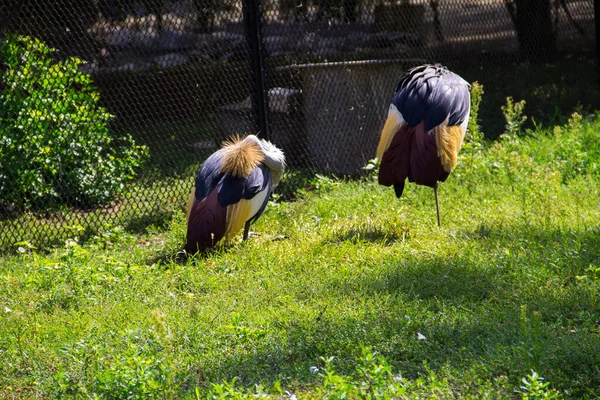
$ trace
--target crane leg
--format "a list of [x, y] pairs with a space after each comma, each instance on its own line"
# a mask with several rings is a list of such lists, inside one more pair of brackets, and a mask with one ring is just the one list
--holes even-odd
[[244, 241], [247, 240], [249, 232], [250, 222], [251, 221], [246, 221], [245, 225], [244, 226], [243, 239]]
[[439, 204], [438, 195], [438, 185], [436, 182], [436, 184], [434, 187], [435, 199], [436, 205], [437, 221], [438, 227], [441, 227], [440, 218]]

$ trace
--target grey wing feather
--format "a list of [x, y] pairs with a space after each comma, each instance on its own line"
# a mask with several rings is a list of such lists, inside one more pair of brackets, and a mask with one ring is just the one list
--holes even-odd
[[217, 186], [223, 175], [220, 168], [221, 168], [222, 160], [225, 153], [225, 149], [220, 149], [206, 159], [198, 173], [195, 183], [195, 197], [198, 201], [207, 197], [210, 192]]
[[469, 84], [459, 76], [439, 65], [424, 65], [411, 70], [401, 78], [392, 102], [398, 109], [409, 126], [414, 127], [423, 121], [426, 132], [448, 119], [448, 125], [459, 125], [468, 117], [470, 104]]
[[249, 221], [250, 224], [254, 223], [263, 213], [265, 210], [269, 201], [273, 190], [273, 186], [271, 173], [268, 173], [266, 183], [264, 188], [268, 191], [264, 201], [257, 213]]
[[253, 170], [248, 177], [233, 177], [227, 174], [224, 175], [220, 183], [218, 198], [219, 203], [224, 207], [238, 202], [242, 199], [252, 199], [256, 194], [264, 189], [270, 181], [270, 173], [267, 167], [262, 164]]
[[205, 198], [220, 184], [219, 194], [218, 197], [220, 205], [224, 207], [238, 202], [241, 198], [249, 199], [255, 196], [258, 192], [263, 190], [270, 179], [265, 176], [269, 174], [267, 167], [261, 164], [251, 172], [250, 176], [240, 178], [231, 176], [221, 171], [222, 160], [225, 153], [225, 149], [220, 149], [207, 158], [203, 164], [197, 176], [195, 184], [195, 199], [199, 201]]

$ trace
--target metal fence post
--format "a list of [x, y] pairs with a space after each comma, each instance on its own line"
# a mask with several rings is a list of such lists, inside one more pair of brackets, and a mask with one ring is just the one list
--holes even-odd
[[262, 32], [262, 23], [261, 0], [243, 0], [244, 25], [250, 53], [250, 63], [253, 85], [252, 103], [256, 118], [256, 123], [261, 136], [266, 139], [269, 139], [268, 101], [268, 95], [266, 87], [266, 81], [267, 71]]

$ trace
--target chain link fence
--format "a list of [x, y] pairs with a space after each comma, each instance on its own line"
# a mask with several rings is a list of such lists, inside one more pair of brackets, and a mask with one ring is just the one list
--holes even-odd
[[102, 227], [123, 226], [128, 229], [145, 229], [150, 225], [164, 225], [183, 208], [203, 160], [229, 135], [259, 132], [284, 150], [290, 169], [279, 191], [287, 196], [317, 173], [357, 177], [374, 153], [390, 100], [400, 75], [410, 67], [426, 62], [441, 62], [468, 80], [482, 83], [486, 92], [480, 116], [484, 132], [492, 138], [503, 131], [501, 107], [508, 95], [527, 100], [526, 112], [539, 123], [555, 123], [574, 109], [600, 106], [596, 83], [594, 5], [592, 0], [407, 0], [396, 2], [373, 0], [79, 0], [5, 0], [0, 6], [0, 27], [2, 34], [0, 100], [0, 248], [8, 249], [29, 244], [44, 248], [72, 236], [89, 237]]

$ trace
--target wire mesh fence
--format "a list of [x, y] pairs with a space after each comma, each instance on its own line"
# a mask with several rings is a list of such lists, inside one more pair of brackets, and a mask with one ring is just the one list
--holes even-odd
[[528, 113], [541, 123], [557, 122], [577, 105], [594, 107], [600, 103], [596, 85], [594, 5], [592, 0], [408, 0], [396, 2], [373, 0], [178, 0], [6, 0], [0, 6], [0, 27], [2, 34], [0, 100], [0, 249], [29, 244], [44, 247], [73, 236], [91, 236], [100, 228], [118, 225], [134, 230], [165, 223], [183, 209], [202, 161], [231, 134], [259, 132], [284, 150], [290, 165], [282, 190], [291, 191], [313, 173], [358, 177], [374, 152], [391, 97], [402, 72], [424, 62], [441, 62], [470, 81], [479, 80], [486, 90], [480, 118], [486, 134], [492, 138], [503, 131], [500, 107], [507, 95], [528, 100]]

